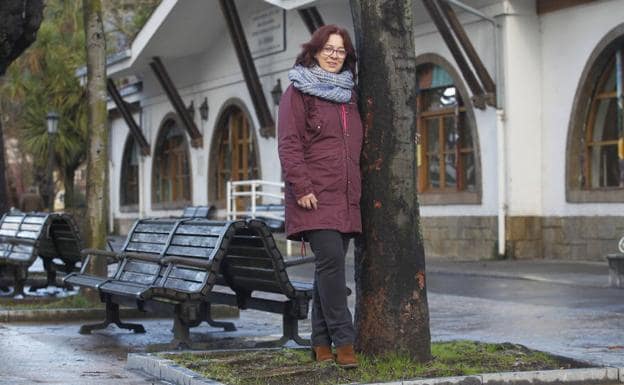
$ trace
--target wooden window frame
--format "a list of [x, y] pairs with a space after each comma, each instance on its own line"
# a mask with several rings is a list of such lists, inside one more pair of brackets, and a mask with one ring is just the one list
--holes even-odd
[[[120, 212], [134, 212], [138, 211], [141, 191], [139, 182], [140, 176], [139, 164], [137, 163], [136, 168], [136, 180], [133, 184], [132, 180], [128, 180], [128, 168], [133, 167], [130, 163], [132, 155], [131, 152], [136, 150], [137, 161], [139, 156], [139, 150], [138, 145], [132, 136], [128, 136], [122, 156], [122, 162], [120, 178]], [[132, 202], [128, 203], [128, 187], [136, 184], [136, 202]]]
[[[181, 128], [178, 121], [170, 118], [166, 119], [160, 131], [156, 144], [154, 154], [152, 176], [152, 208], [165, 210], [180, 209], [192, 204], [192, 175], [189, 143], [186, 132]], [[163, 148], [173, 139], [167, 138], [169, 130], [176, 130], [180, 133], [173, 137], [181, 137], [182, 142], [177, 145], [177, 150], [173, 147], [169, 148]], [[165, 179], [171, 181], [171, 190], [169, 199], [163, 199], [163, 196], [161, 175], [165, 175]], [[171, 162], [171, 159], [166, 163], [168, 170], [162, 173], [161, 163], [165, 155], [169, 155], [175, 162]], [[188, 174], [179, 171], [184, 171], [184, 161], [186, 163]], [[169, 154], [170, 150], [174, 152]]]

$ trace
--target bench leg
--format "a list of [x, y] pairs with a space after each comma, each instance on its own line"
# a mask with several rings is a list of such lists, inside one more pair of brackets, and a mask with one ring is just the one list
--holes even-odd
[[283, 336], [279, 340], [275, 341], [261, 342], [256, 344], [256, 347], [279, 347], [284, 345], [290, 340], [292, 340], [298, 344], [302, 346], [311, 346], [311, 342], [309, 339], [305, 339], [299, 336], [298, 327], [298, 319], [294, 317], [289, 314], [285, 313], [283, 316]]
[[36, 292], [37, 290], [45, 288], [51, 286], [56, 286], [56, 269], [52, 260], [48, 258], [44, 258], [43, 261], [44, 269], [46, 273], [47, 278], [45, 283], [40, 285], [33, 285], [29, 288], [28, 292]]
[[215, 327], [222, 328], [226, 331], [236, 331], [237, 329], [234, 323], [230, 322], [220, 321], [216, 321], [212, 319], [211, 312], [211, 303], [202, 303], [202, 308], [203, 318], [210, 326]]
[[119, 328], [132, 330], [135, 333], [145, 333], [144, 327], [140, 324], [125, 323], [121, 322], [119, 314], [119, 305], [114, 303], [107, 299], [106, 302], [106, 318], [102, 323], [86, 325], [81, 326], [79, 333], [82, 334], [90, 334], [94, 330], [104, 329], [108, 327], [112, 322]]
[[174, 338], [171, 342], [169, 346], [173, 349], [191, 349], [192, 343], [190, 336], [190, 328], [181, 316], [177, 306], [176, 308], [174, 318], [174, 324], [173, 328]]

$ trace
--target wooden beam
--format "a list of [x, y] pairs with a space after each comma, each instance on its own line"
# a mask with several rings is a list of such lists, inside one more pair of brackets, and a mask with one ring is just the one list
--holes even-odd
[[584, 4], [595, 2], [597, 0], [537, 0], [536, 6], [537, 10], [537, 14], [542, 14], [555, 11], [566, 8]]
[[150, 65], [158, 80], [175, 110], [181, 121], [183, 126], [191, 138], [191, 145], [196, 148], [203, 147], [203, 141], [202, 136], [188, 110], [184, 104], [182, 99], [171, 79], [169, 76], [167, 71], [159, 57], [154, 57]]
[[308, 8], [299, 9], [298, 12], [300, 16], [306, 25], [311, 35], [320, 27], [324, 25], [324, 22], [317, 8], [313, 6]]
[[437, 1], [457, 39], [461, 45], [463, 50], [473, 66], [480, 81], [488, 95], [487, 101], [489, 105], [496, 106], [496, 86], [493, 80], [482, 61], [465, 30], [457, 17], [456, 13], [449, 4], [444, 1]]
[[235, 4], [233, 0], [219, 0], [220, 6], [224, 16], [228, 30], [234, 46], [242, 72], [256, 112], [258, 120], [261, 126], [259, 132], [264, 137], [275, 137], [275, 124], [262, 88], [252, 55], [249, 49], [241, 22]]
[[134, 119], [131, 112], [128, 104], [124, 101], [112, 79], [108, 78], [107, 81], [107, 90], [129, 128], [131, 133], [141, 149], [141, 154], [144, 156], [150, 156], [150, 147], [141, 130], [141, 129]]
[[485, 96], [482, 88], [460, 49], [453, 35], [441, 14], [434, 0], [422, 0], [427, 10], [456, 62], [465, 80], [473, 94], [473, 105], [478, 108], [483, 109], [485, 108]]

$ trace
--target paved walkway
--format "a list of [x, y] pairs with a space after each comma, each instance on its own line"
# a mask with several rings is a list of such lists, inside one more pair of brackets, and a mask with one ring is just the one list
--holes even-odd
[[[609, 273], [605, 262], [557, 261], [485, 261], [455, 262], [428, 260], [428, 294], [432, 340], [471, 339], [493, 342], [512, 342], [597, 364], [617, 366], [624, 366], [624, 290], [606, 287]], [[87, 336], [77, 334], [81, 321], [60, 322], [41, 324], [0, 324], [0, 384], [40, 384], [86, 385], [97, 384], [133, 385], [158, 383], [123, 369], [127, 352], [142, 352], [163, 346], [171, 339], [171, 320], [141, 320], [147, 330], [147, 334], [137, 335], [111, 327]], [[193, 338], [215, 348], [252, 347], [258, 340], [277, 339], [281, 331], [281, 316], [254, 311], [242, 311], [239, 319], [233, 320], [240, 329], [236, 332], [224, 332], [205, 326], [193, 329]], [[297, 277], [311, 277], [311, 269], [298, 267], [291, 272]], [[353, 258], [348, 258], [348, 274], [353, 288]], [[309, 321], [301, 322], [302, 333], [310, 333]], [[349, 305], [354, 306], [355, 299], [352, 295]]]

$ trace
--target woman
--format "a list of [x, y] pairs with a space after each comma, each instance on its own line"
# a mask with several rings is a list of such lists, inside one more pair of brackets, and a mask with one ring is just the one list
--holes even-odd
[[286, 236], [292, 240], [309, 241], [316, 260], [312, 317], [312, 341], [313, 355], [317, 361], [333, 361], [332, 342], [336, 348], [336, 363], [343, 367], [356, 367], [357, 363], [353, 348], [355, 334], [351, 314], [347, 305], [347, 291], [345, 279], [345, 257], [350, 238], [361, 231], [360, 202], [361, 186], [359, 164], [362, 141], [362, 126], [355, 98], [354, 83], [356, 56], [348, 33], [337, 25], [327, 25], [316, 30], [309, 42], [304, 44], [293, 69], [288, 73], [291, 84], [281, 98], [279, 116], [279, 154], [286, 186]]

